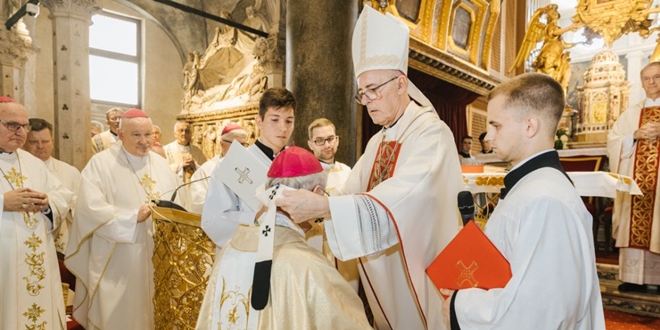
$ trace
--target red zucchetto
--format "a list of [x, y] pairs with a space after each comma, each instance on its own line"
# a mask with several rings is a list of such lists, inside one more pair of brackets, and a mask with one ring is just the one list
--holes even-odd
[[0, 103], [16, 103], [16, 101], [9, 97], [4, 96], [0, 96]]
[[132, 108], [124, 112], [124, 113], [121, 118], [150, 118], [141, 110], [136, 108]]
[[285, 178], [303, 176], [318, 173], [324, 171], [318, 159], [310, 152], [300, 147], [292, 146], [285, 149], [278, 154], [273, 161], [266, 176], [272, 178]]
[[228, 123], [223, 129], [221, 135], [224, 135], [232, 131], [239, 129], [243, 129], [240, 125], [232, 123]]

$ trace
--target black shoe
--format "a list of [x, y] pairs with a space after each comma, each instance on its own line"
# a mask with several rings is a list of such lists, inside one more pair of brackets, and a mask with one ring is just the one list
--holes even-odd
[[618, 286], [618, 291], [621, 292], [646, 292], [646, 286], [644, 285], [630, 283], [626, 283], [624, 282]]

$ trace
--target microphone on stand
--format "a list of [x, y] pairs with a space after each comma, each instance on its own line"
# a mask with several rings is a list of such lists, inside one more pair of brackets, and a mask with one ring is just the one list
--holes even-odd
[[471, 220], [474, 220], [475, 213], [475, 209], [474, 200], [472, 193], [468, 191], [460, 191], [457, 197], [458, 206], [464, 226]]
[[202, 178], [194, 180], [191, 181], [180, 185], [175, 189], [169, 201], [165, 200], [153, 201], [158, 207], [163, 207], [176, 209], [182, 211], [187, 212], [187, 210], [181, 206], [176, 203], [174, 203], [174, 201], [179, 190], [179, 189], [183, 187], [191, 184], [197, 182], [209, 179], [210, 177], [211, 176], [207, 176]]

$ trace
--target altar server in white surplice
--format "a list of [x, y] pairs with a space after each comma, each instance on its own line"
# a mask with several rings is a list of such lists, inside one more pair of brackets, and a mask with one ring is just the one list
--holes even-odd
[[191, 178], [190, 188], [188, 190], [188, 195], [186, 208], [189, 212], [202, 213], [205, 200], [208, 189], [208, 182], [213, 171], [217, 165], [226, 154], [234, 140], [236, 140], [243, 145], [246, 145], [247, 133], [239, 124], [229, 123], [223, 128], [220, 139], [221, 153], [211, 158], [197, 169]]
[[122, 116], [119, 135], [121, 142], [95, 155], [81, 172], [83, 177], [65, 262], [66, 266], [77, 278], [73, 314], [76, 320], [87, 329], [154, 329], [154, 314], [152, 298], [154, 294], [153, 273], [153, 227], [151, 215], [151, 200], [162, 198], [168, 199], [180, 182], [171, 170], [165, 159], [150, 151], [152, 136], [151, 120], [139, 109], [130, 109]]
[[0, 188], [2, 192], [0, 199], [0, 207], [3, 211], [0, 220], [0, 317], [0, 329], [66, 329], [66, 319], [61, 282], [52, 230], [59, 227], [59, 221], [68, 211], [67, 200], [73, 197], [56, 177], [50, 173], [43, 162], [29, 153], [19, 148], [24, 144], [29, 127], [28, 114], [24, 107], [7, 97], [0, 97]]
[[462, 186], [460, 167], [453, 136], [447, 125], [440, 119], [428, 100], [407, 78], [409, 32], [406, 24], [391, 15], [384, 15], [366, 5], [357, 21], [353, 36], [353, 58], [358, 88], [357, 101], [364, 105], [374, 123], [385, 127], [371, 138], [362, 157], [358, 160], [341, 192], [347, 195], [327, 198], [301, 190], [291, 193], [283, 192], [290, 197], [278, 199], [277, 203], [297, 222], [323, 217], [328, 244], [337, 258], [343, 260], [359, 258], [361, 278], [378, 329], [446, 329], [441, 311], [442, 299], [424, 271], [438, 254], [458, 232], [459, 222], [456, 197]]
[[[283, 88], [272, 88], [265, 91], [259, 102], [259, 112], [255, 119], [257, 126], [261, 132], [259, 138], [246, 150], [267, 169], [277, 154], [284, 149], [294, 129], [294, 120], [295, 100], [291, 92]], [[230, 239], [240, 224], [253, 224], [257, 210], [253, 209], [239, 196], [220, 180], [222, 175], [220, 166], [216, 166], [209, 180], [209, 186], [202, 214], [202, 228], [220, 249]], [[263, 182], [266, 177], [258, 178]], [[254, 197], [251, 192], [249, 197]]]
[[550, 76], [538, 73], [527, 73], [501, 83], [489, 95], [487, 112], [489, 127], [485, 139], [490, 142], [498, 159], [511, 163], [512, 169], [505, 177], [500, 199], [485, 228], [485, 234], [510, 263], [512, 276], [504, 288], [487, 290], [473, 288], [456, 291], [442, 290], [443, 294], [451, 296], [444, 304], [445, 313], [451, 313], [451, 328], [467, 330], [518, 329], [551, 330], [605, 330], [605, 324], [598, 275], [596, 270], [594, 244], [592, 233], [592, 217], [560, 163], [558, 154], [553, 148], [556, 129], [565, 107], [564, 91], [560, 84]]
[[59, 228], [53, 230], [57, 252], [65, 255], [69, 236], [69, 230], [73, 220], [72, 210], [73, 212], [77, 198], [77, 193], [81, 180], [81, 172], [76, 168], [51, 156], [54, 144], [53, 141], [53, 125], [41, 118], [29, 118], [31, 130], [27, 135], [27, 140], [23, 148], [30, 153], [44, 162], [51, 173], [55, 175], [71, 193], [72, 198], [67, 201], [70, 211], [66, 213], [60, 224]]
[[339, 137], [336, 133], [335, 125], [329, 120], [325, 118], [320, 118], [313, 121], [308, 127], [308, 146], [320, 162], [325, 172], [328, 173], [328, 180], [325, 191], [330, 195], [334, 189], [342, 186], [349, 176], [351, 169], [350, 167], [336, 160], [335, 157], [339, 143]]
[[[310, 224], [297, 225], [282, 213], [276, 213], [274, 207], [259, 218], [260, 226], [250, 225], [240, 225], [230, 240], [217, 255], [198, 320], [196, 329], [203, 330], [232, 329], [288, 329], [349, 330], [370, 329], [360, 299], [334, 267], [323, 255], [305, 242], [304, 231]], [[321, 195], [327, 178], [318, 161], [309, 151], [293, 146], [280, 152], [269, 169], [265, 186], [267, 190], [264, 195], [273, 197], [283, 186], [308, 190]], [[257, 263], [271, 264], [272, 268], [261, 269]], [[263, 291], [259, 281], [270, 286]], [[273, 235], [267, 234], [274, 225]]]

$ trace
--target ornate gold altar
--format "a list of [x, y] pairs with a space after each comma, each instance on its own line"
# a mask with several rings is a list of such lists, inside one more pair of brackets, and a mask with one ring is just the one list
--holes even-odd
[[621, 113], [627, 109], [629, 97], [630, 84], [626, 79], [626, 73], [616, 54], [610, 50], [605, 50], [595, 55], [584, 75], [584, 86], [578, 86], [578, 116], [575, 127], [575, 135], [577, 142], [598, 143], [606, 143], [608, 132]]
[[[601, 37], [607, 47], [611, 47], [612, 43], [623, 35], [634, 32], [645, 38], [658, 29], [651, 14], [660, 12], [660, 8], [652, 8], [653, 0], [577, 0], [576, 12], [570, 26], [563, 28], [558, 25], [559, 16], [557, 4], [551, 4], [536, 10], [530, 19], [524, 39], [515, 62], [510, 71], [527, 63], [532, 70], [550, 75], [562, 85], [567, 92], [568, 82], [570, 78], [570, 61], [568, 49], [578, 44], [590, 44], [594, 38]], [[578, 86], [577, 116], [574, 120], [574, 127], [567, 127], [576, 142], [568, 143], [573, 147], [584, 147], [605, 144], [608, 131], [621, 112], [625, 110], [628, 104], [630, 83], [625, 80], [626, 74], [616, 55], [606, 50], [595, 55], [588, 70], [584, 75], [584, 86]], [[561, 36], [568, 31], [576, 31], [583, 28], [584, 41], [568, 43]], [[652, 57], [660, 59], [660, 43], [656, 48]]]
[[154, 281], [155, 293], [153, 298], [156, 329], [194, 329], [205, 292], [206, 286], [212, 267], [216, 247], [200, 227], [200, 219], [199, 215], [167, 208], [155, 207], [153, 212], [154, 226], [154, 254], [152, 258], [154, 266]]

